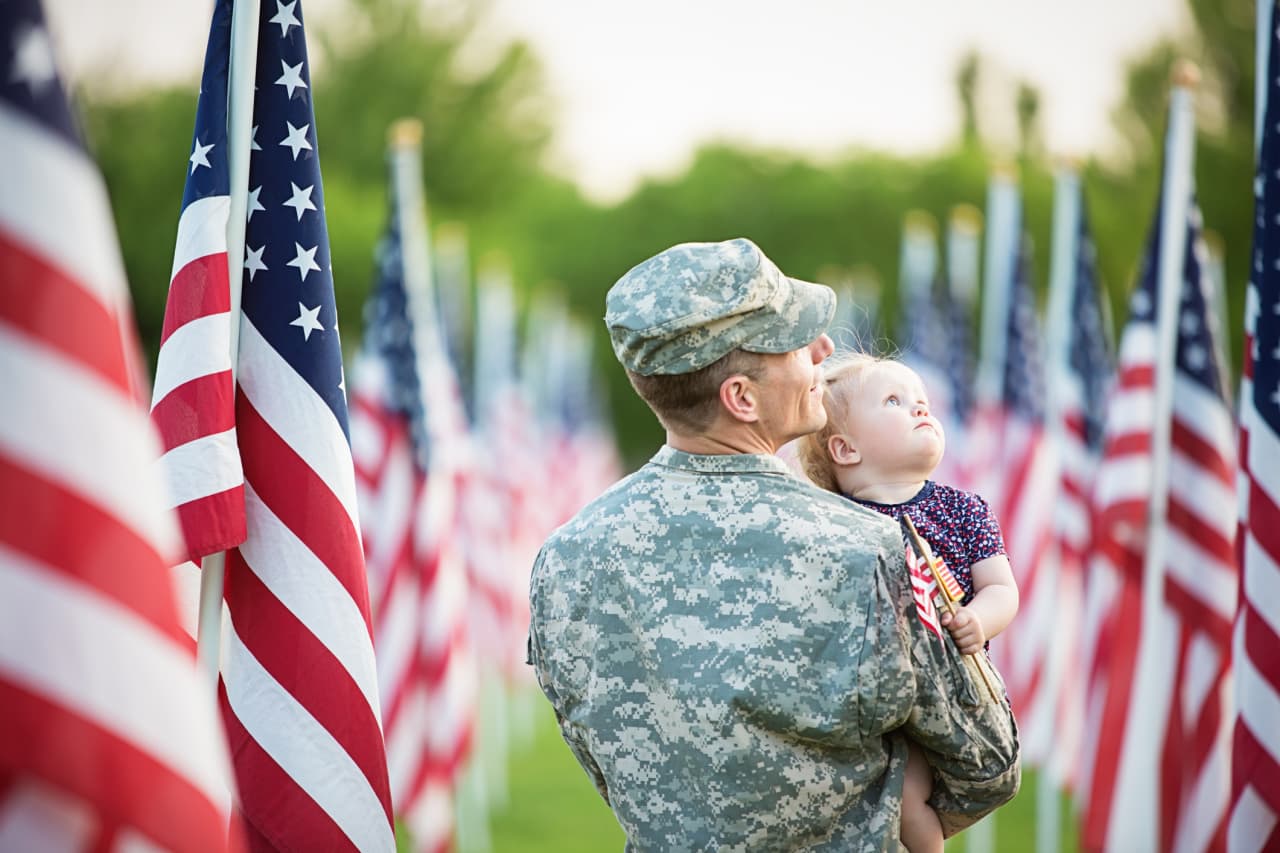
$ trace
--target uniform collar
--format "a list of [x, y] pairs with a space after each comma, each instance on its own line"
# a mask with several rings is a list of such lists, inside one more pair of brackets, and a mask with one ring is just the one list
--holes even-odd
[[691, 454], [664, 444], [651, 459], [651, 463], [671, 468], [707, 474], [740, 473], [761, 473], [782, 474], [790, 476], [792, 472], [787, 463], [775, 455], [769, 454]]

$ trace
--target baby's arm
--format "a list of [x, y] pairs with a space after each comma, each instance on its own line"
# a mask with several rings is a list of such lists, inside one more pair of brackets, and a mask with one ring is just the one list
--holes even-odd
[[970, 654], [981, 651], [985, 642], [999, 633], [1011, 622], [1019, 608], [1019, 593], [1007, 556], [1000, 554], [979, 561], [971, 567], [975, 595], [967, 605], [957, 610], [955, 615], [941, 614], [940, 621], [950, 632], [961, 653]]

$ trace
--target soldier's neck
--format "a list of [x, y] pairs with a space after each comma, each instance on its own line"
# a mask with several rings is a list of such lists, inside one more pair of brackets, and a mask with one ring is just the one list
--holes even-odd
[[667, 430], [666, 443], [673, 448], [690, 454], [709, 455], [744, 454], [774, 454], [778, 450], [766, 438], [751, 430], [714, 430], [694, 435]]

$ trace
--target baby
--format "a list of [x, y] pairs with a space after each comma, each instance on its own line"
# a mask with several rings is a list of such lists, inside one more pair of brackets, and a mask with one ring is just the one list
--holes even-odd
[[[927, 395], [918, 374], [900, 362], [859, 353], [828, 359], [823, 366], [828, 388], [823, 400], [829, 417], [825, 428], [803, 439], [798, 452], [806, 473], [816, 484], [897, 520], [907, 512], [920, 534], [951, 569], [965, 594], [955, 615], [940, 613], [940, 620], [964, 655], [982, 652], [987, 641], [1005, 628], [1017, 612], [1019, 598], [997, 519], [982, 497], [929, 480], [944, 454], [945, 440], [942, 426], [930, 413]], [[927, 804], [933, 777], [923, 754], [913, 744], [907, 760], [900, 839], [910, 852], [943, 851], [943, 832], [937, 816]]]

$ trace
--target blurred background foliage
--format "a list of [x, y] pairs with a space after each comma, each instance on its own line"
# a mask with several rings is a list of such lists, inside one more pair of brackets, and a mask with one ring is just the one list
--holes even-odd
[[[953, 86], [964, 117], [955, 135], [929, 154], [910, 156], [858, 149], [818, 161], [803, 154], [717, 142], [700, 149], [685, 172], [647, 181], [621, 202], [604, 205], [587, 200], [567, 177], [544, 166], [557, 118], [538, 58], [525, 43], [512, 42], [477, 59], [471, 46], [486, 24], [483, 0], [461, 0], [449, 15], [429, 14], [417, 0], [349, 0], [345, 14], [309, 26], [314, 98], [337, 298], [348, 352], [359, 342], [361, 307], [373, 276], [373, 247], [386, 218], [385, 133], [393, 119], [414, 115], [424, 123], [424, 174], [433, 223], [464, 223], [475, 269], [500, 260], [510, 268], [523, 302], [537, 289], [555, 290], [597, 330], [597, 367], [604, 374], [621, 449], [629, 465], [639, 464], [661, 442], [661, 432], [610, 355], [601, 317], [605, 290], [631, 265], [676, 242], [750, 236], [790, 275], [823, 280], [871, 269], [883, 287], [881, 329], [894, 329], [901, 225], [908, 209], [923, 209], [943, 223], [954, 204], [984, 206], [988, 176], [995, 163], [1017, 163], [1023, 189], [1027, 230], [1036, 248], [1035, 275], [1043, 295], [1047, 273], [1055, 146], [1040, 126], [1041, 94], [1023, 82], [1008, 91], [1007, 105], [1020, 131], [1017, 151], [989, 142], [975, 93], [983, 77], [984, 58], [972, 53], [957, 66]], [[1197, 188], [1206, 223], [1224, 244], [1231, 357], [1237, 373], [1252, 224], [1254, 0], [1187, 0], [1194, 26], [1179, 42], [1158, 42], [1130, 62], [1122, 101], [1114, 106], [1115, 142], [1080, 165], [1102, 273], [1117, 323], [1125, 318], [1124, 304], [1154, 211], [1170, 68], [1175, 56], [1198, 61], [1204, 76], [1198, 95]], [[121, 93], [96, 90], [91, 80], [77, 93], [87, 136], [107, 178], [144, 341], [154, 353], [162, 321], [195, 104], [191, 86]]]

